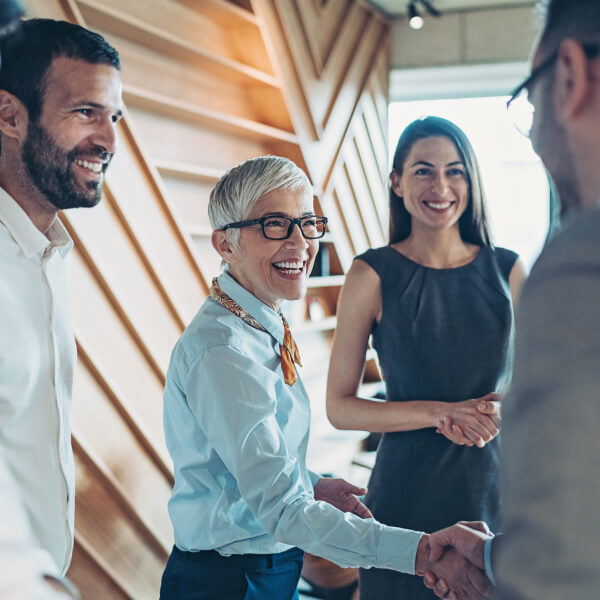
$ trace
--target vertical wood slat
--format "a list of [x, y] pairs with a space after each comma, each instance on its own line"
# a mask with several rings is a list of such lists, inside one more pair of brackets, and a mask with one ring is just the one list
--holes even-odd
[[[280, 20], [280, 16], [275, 7], [269, 0], [252, 0], [252, 7], [257, 16], [266, 47], [274, 67], [276, 75], [282, 83], [282, 92], [296, 133], [301, 139], [313, 141], [317, 140], [322, 131], [314, 119], [309, 106], [309, 91], [302, 86], [301, 78], [296, 67], [297, 63], [301, 68], [307, 64], [308, 55], [302, 45], [296, 54], [290, 44], [292, 39], [287, 35]], [[309, 156], [305, 156], [307, 164], [311, 164]], [[304, 51], [303, 55], [298, 53]]]
[[324, 166], [319, 171], [319, 180], [325, 188], [331, 176], [342, 146], [348, 134], [350, 123], [356, 111], [360, 98], [360, 94], [356, 92], [363, 89], [369, 75], [368, 68], [373, 57], [387, 46], [387, 37], [378, 21], [372, 18], [368, 22], [367, 30], [361, 37], [364, 51], [353, 61], [349, 71], [346, 84], [340, 91], [337, 97], [325, 132], [320, 144], [320, 157]]
[[377, 160], [369, 132], [366, 127], [364, 117], [364, 113], [361, 113], [360, 118], [355, 118], [353, 122], [353, 133], [354, 143], [359, 153], [368, 187], [372, 198], [376, 214], [378, 218], [381, 231], [387, 234], [389, 218], [388, 194], [386, 182], [387, 178], [382, 180], [380, 167], [378, 165]]
[[378, 217], [375, 211], [374, 203], [363, 166], [360, 158], [359, 149], [355, 143], [354, 137], [345, 144], [343, 152], [343, 158], [345, 163], [349, 181], [354, 191], [354, 194], [362, 220], [366, 235], [370, 246], [374, 247], [383, 245], [383, 234]]
[[333, 177], [333, 182], [343, 215], [347, 227], [354, 244], [355, 253], [361, 253], [369, 247], [369, 242], [365, 230], [361, 215], [359, 211], [353, 191], [348, 178], [348, 174], [345, 165], [335, 170]]

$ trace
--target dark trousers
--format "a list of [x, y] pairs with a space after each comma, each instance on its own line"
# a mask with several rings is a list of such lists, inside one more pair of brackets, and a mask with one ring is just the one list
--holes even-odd
[[162, 577], [160, 596], [160, 600], [298, 600], [297, 585], [303, 564], [303, 552], [296, 548], [277, 554], [254, 554], [222, 556], [215, 551], [188, 552], [180, 550], [174, 546]]

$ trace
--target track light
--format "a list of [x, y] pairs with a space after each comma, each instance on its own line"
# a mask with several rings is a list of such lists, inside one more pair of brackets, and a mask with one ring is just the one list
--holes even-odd
[[409, 25], [412, 29], [418, 30], [422, 28], [424, 23], [423, 19], [420, 15], [418, 11], [414, 2], [410, 2], [408, 7]]
[[413, 29], [417, 30], [422, 28], [424, 24], [423, 18], [419, 12], [417, 5], [420, 4], [422, 9], [423, 9], [430, 15], [436, 17], [440, 17], [441, 15], [440, 11], [434, 7], [431, 0], [410, 0], [408, 7], [409, 26]]
[[418, 0], [424, 7], [429, 14], [435, 17], [439, 17], [441, 16], [441, 12], [433, 6], [431, 0]]

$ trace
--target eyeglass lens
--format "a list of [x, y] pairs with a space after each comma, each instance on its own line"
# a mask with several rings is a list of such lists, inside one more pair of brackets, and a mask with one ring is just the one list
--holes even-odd
[[[267, 218], [263, 223], [263, 229], [266, 237], [270, 239], [285, 239], [291, 235], [295, 224], [297, 222], [287, 217], [276, 216]], [[310, 239], [314, 239], [322, 237], [325, 231], [325, 222], [320, 218], [311, 216], [307, 216], [299, 220], [300, 229], [304, 237]]]

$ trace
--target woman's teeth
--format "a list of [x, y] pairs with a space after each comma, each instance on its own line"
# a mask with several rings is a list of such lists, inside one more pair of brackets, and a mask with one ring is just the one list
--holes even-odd
[[281, 261], [282, 262], [273, 263], [276, 268], [287, 274], [291, 274], [299, 272], [303, 270], [304, 266], [304, 262]]
[[439, 210], [443, 210], [450, 207], [452, 203], [452, 202], [447, 201], [445, 202], [425, 202], [426, 206]]

